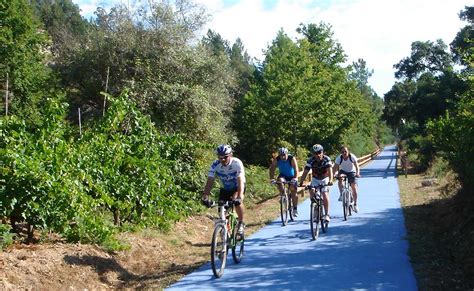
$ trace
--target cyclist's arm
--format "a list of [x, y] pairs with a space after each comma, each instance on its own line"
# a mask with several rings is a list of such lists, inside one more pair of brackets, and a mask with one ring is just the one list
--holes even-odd
[[244, 183], [242, 177], [243, 176], [238, 176], [237, 179], [237, 199], [241, 199], [242, 202], [244, 198]]
[[202, 198], [204, 200], [208, 200], [211, 189], [212, 189], [215, 178], [213, 177], [208, 176], [206, 184], [204, 188], [204, 190]]
[[294, 156], [292, 160], [292, 165], [294, 169], [295, 175], [294, 173], [294, 177], [296, 180], [299, 174], [299, 171], [296, 158]]
[[274, 178], [275, 170], [277, 162], [277, 161], [276, 157], [272, 162], [270, 166], [269, 172], [269, 176], [270, 180], [273, 180]]
[[303, 185], [303, 181], [304, 182], [309, 171], [309, 169], [305, 167], [305, 168], [301, 177], [300, 184], [301, 185]]
[[336, 176], [338, 173], [339, 168], [339, 164], [335, 162], [333, 168], [334, 168], [333, 171], [334, 175], [332, 176]]
[[333, 166], [329, 167], [329, 184], [332, 184], [333, 182], [333, 167], [331, 167]]
[[358, 177], [360, 177], [360, 169], [357, 159], [355, 159], [354, 165], [355, 167], [355, 171], [356, 169], [355, 175]]

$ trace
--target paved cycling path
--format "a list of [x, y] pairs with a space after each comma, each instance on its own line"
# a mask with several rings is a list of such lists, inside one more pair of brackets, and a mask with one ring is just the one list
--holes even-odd
[[166, 290], [216, 290], [243, 289], [304, 290], [417, 290], [416, 282], [407, 252], [408, 244], [405, 238], [406, 233], [403, 215], [399, 200], [399, 190], [396, 178], [396, 148], [392, 146], [385, 148], [381, 154], [363, 168], [361, 172], [362, 177], [359, 181], [360, 196], [359, 201], [360, 212], [350, 217], [348, 221], [343, 221], [342, 206], [338, 201], [337, 186], [332, 187], [330, 196], [331, 202], [330, 208], [331, 220], [328, 233], [320, 235], [316, 242], [311, 239], [309, 221], [309, 198], [299, 205], [300, 217], [283, 228], [279, 218], [246, 239], [245, 254], [241, 264], [234, 264], [230, 253], [224, 275], [219, 279], [215, 279], [209, 263], [189, 274]]

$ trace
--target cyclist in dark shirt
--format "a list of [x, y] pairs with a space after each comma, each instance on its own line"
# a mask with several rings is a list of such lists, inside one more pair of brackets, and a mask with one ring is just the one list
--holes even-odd
[[[327, 185], [331, 186], [333, 183], [333, 176], [332, 163], [330, 157], [323, 153], [324, 150], [321, 144], [315, 144], [312, 148], [313, 157], [309, 158], [305, 166], [301, 179], [300, 185], [303, 186], [303, 183], [310, 169], [312, 171], [312, 175], [311, 186], [323, 185]], [[329, 187], [325, 186], [321, 191], [323, 196], [323, 202], [325, 213], [325, 220], [329, 222], [330, 218], [328, 210], [329, 210]], [[310, 193], [311, 199], [314, 195], [314, 189], [310, 189]]]

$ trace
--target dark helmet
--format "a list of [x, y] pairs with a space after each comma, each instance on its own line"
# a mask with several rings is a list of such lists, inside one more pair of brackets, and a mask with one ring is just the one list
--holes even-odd
[[218, 156], [223, 156], [228, 155], [232, 153], [232, 149], [230, 145], [224, 144], [217, 146], [216, 152]]

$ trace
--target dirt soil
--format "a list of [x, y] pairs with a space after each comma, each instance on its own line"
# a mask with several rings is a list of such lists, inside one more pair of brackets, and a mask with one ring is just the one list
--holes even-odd
[[[151, 230], [145, 230], [139, 233], [125, 233], [121, 235], [121, 239], [129, 243], [130, 249], [114, 253], [110, 253], [98, 246], [79, 244], [70, 244], [58, 242], [35, 244], [15, 244], [0, 253], [0, 290], [16, 290], [20, 289], [35, 290], [57, 290], [139, 288], [152, 288], [161, 289], [168, 286], [186, 274], [197, 268], [209, 260], [209, 252], [213, 226], [213, 220], [217, 215], [215, 209], [211, 209], [205, 214], [189, 218], [176, 224], [170, 233], [162, 233]], [[249, 235], [277, 217], [279, 212], [278, 203], [276, 198], [259, 204], [247, 210], [246, 225], [246, 234]]]

